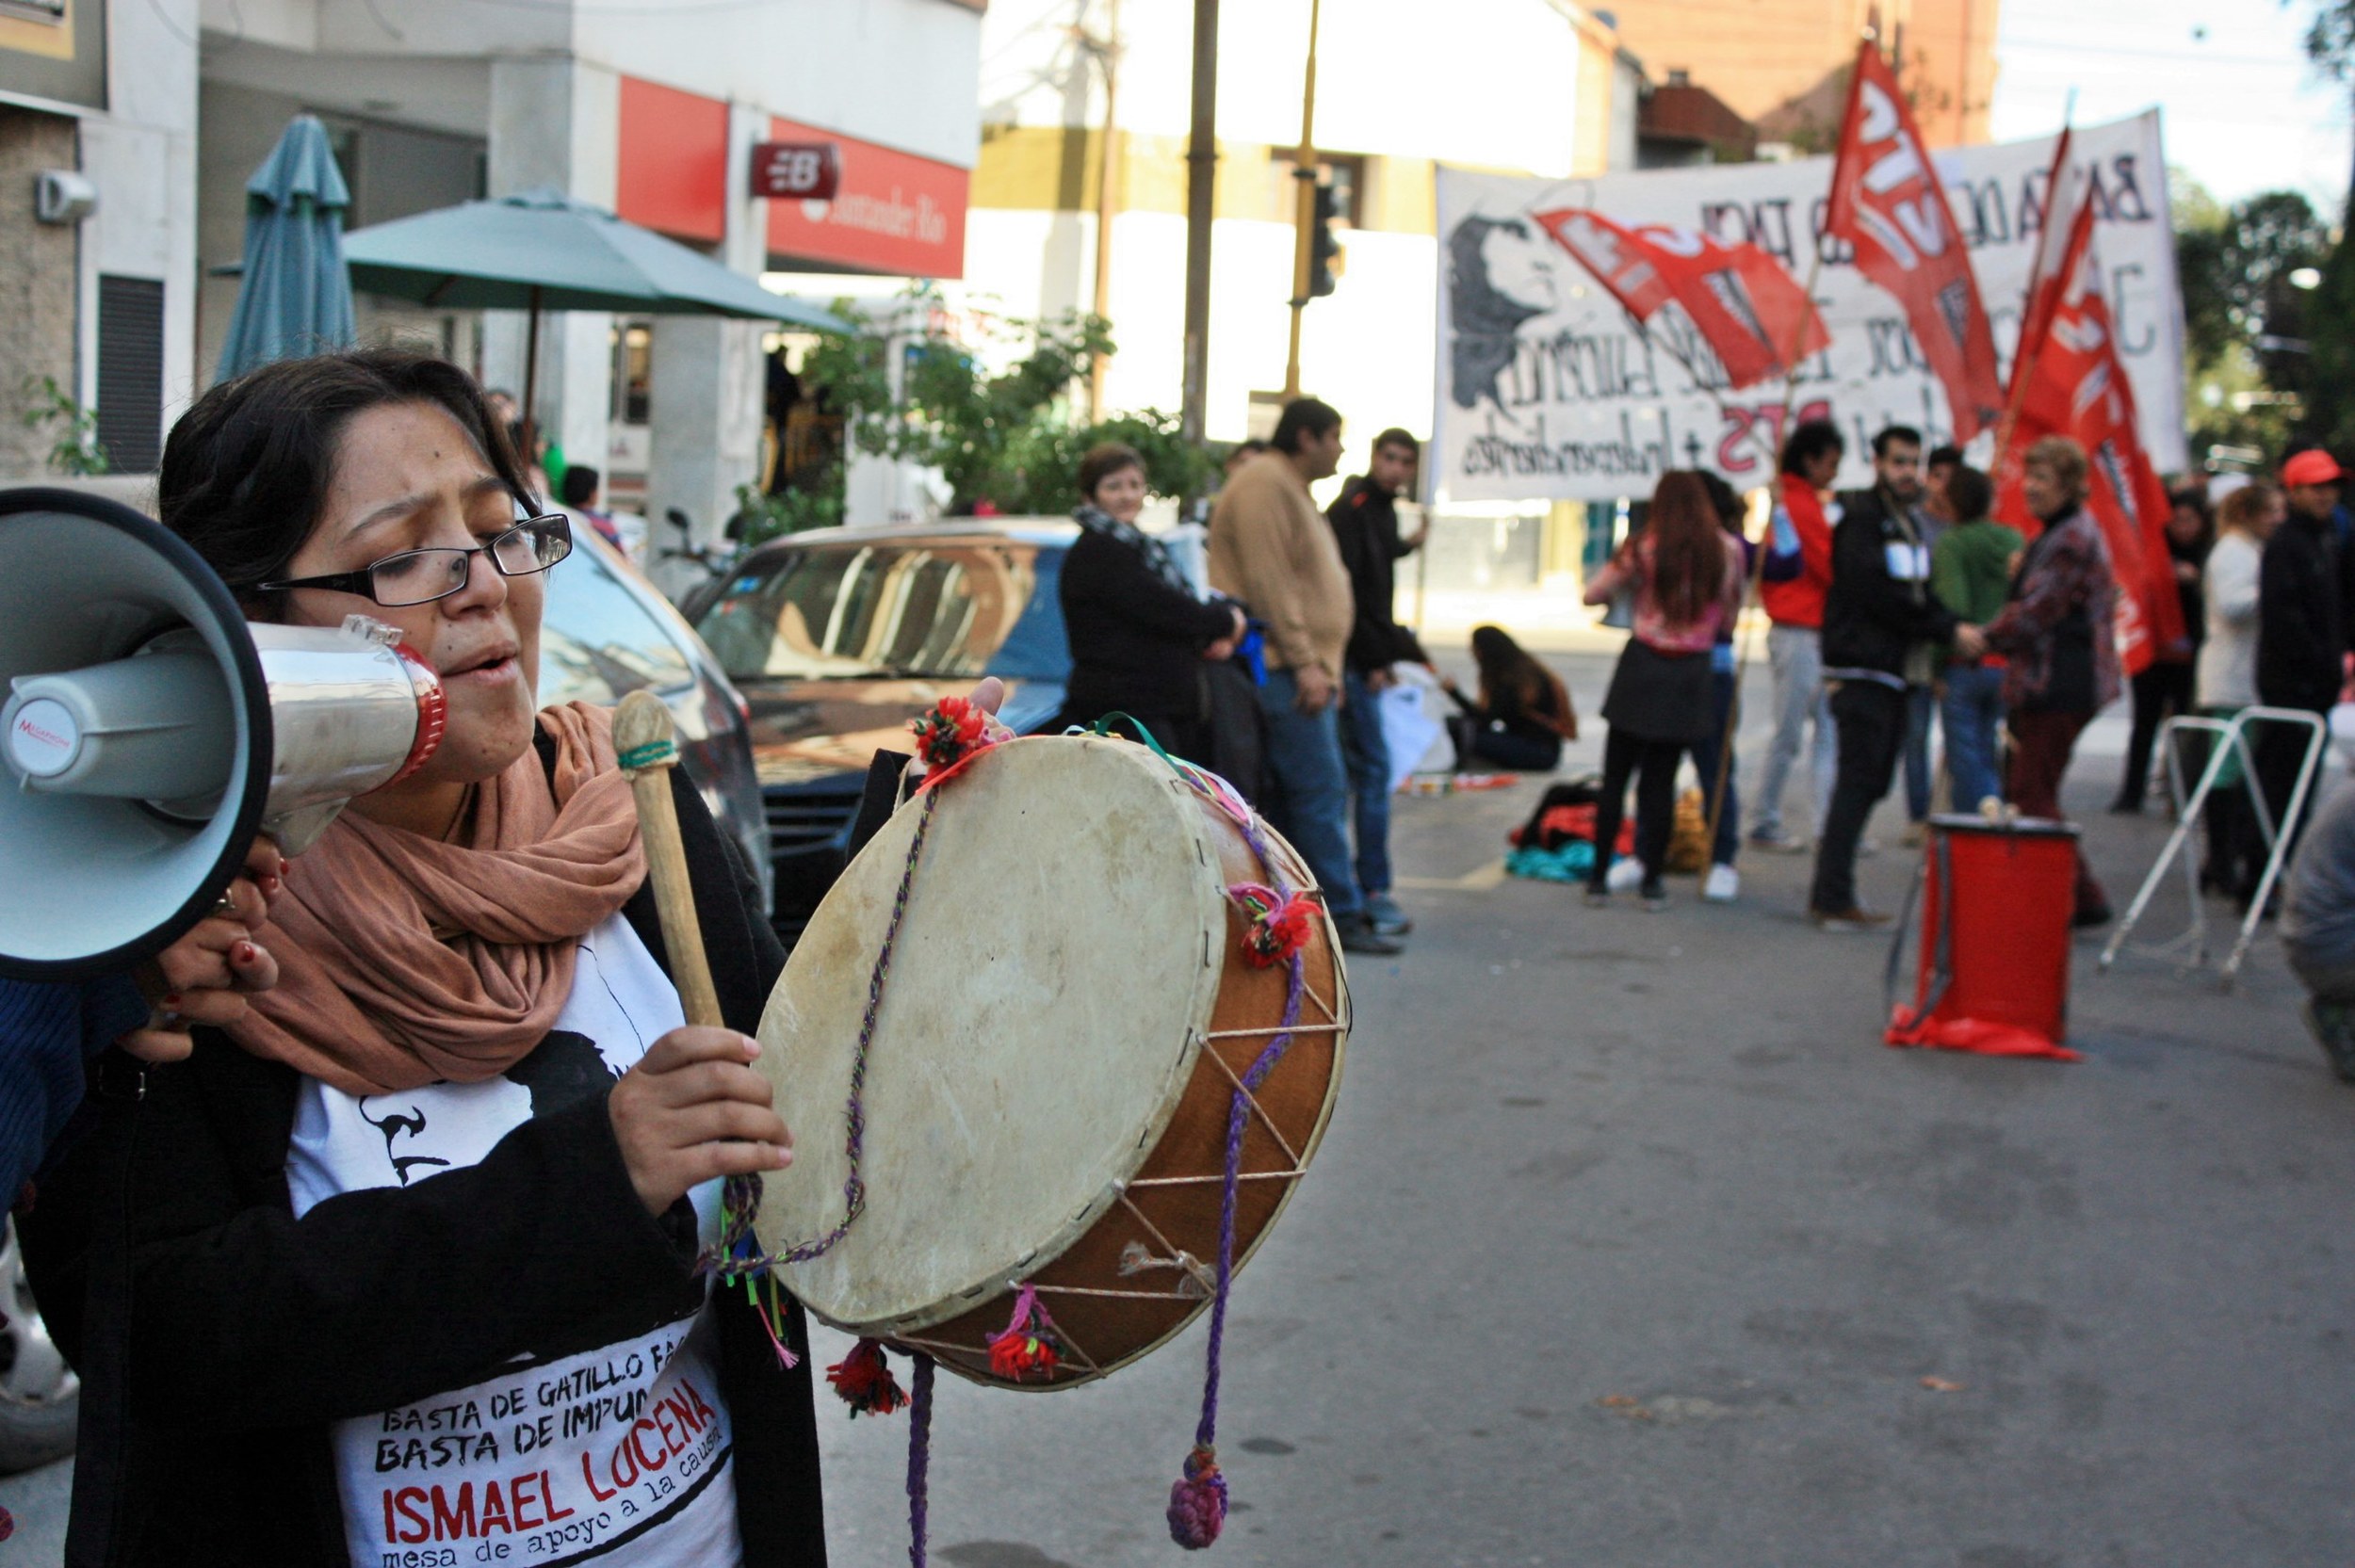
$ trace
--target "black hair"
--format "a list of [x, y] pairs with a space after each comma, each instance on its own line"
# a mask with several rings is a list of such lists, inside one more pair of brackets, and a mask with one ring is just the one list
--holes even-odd
[[1882, 428], [1872, 439], [1872, 450], [1876, 459], [1885, 459], [1892, 445], [1900, 444], [1910, 445], [1918, 449], [1925, 444], [1920, 430], [1908, 426], [1892, 424]]
[[1746, 508], [1740, 495], [1728, 481], [1714, 472], [1700, 469], [1697, 474], [1720, 525], [1728, 532], [1739, 536], [1742, 532], [1746, 514]]
[[1984, 471], [1958, 461], [1945, 482], [1944, 491], [1949, 510], [1957, 523], [1974, 522], [1989, 515], [1993, 498], [1993, 488], [1990, 478]]
[[1109, 477], [1131, 468], [1143, 474], [1145, 466], [1143, 457], [1134, 447], [1121, 442], [1104, 442], [1091, 448], [1081, 459], [1078, 471], [1078, 487], [1081, 498], [1093, 502], [1096, 491]]
[[284, 596], [255, 592], [255, 585], [282, 576], [317, 523], [334, 475], [344, 428], [353, 417], [375, 407], [427, 402], [447, 412], [479, 450], [520, 505], [539, 511], [506, 431], [498, 428], [474, 378], [447, 360], [405, 349], [378, 347], [276, 362], [208, 390], [175, 424], [166, 442], [158, 476], [158, 515], [164, 525], [193, 546], [240, 597], [251, 613], [277, 615]]
[[1255, 455], [1266, 451], [1270, 445], [1265, 439], [1251, 437], [1234, 445], [1227, 453], [1226, 461], [1231, 461], [1238, 458]]
[[1780, 462], [1780, 473], [1787, 475], [1801, 475], [1807, 466], [1827, 452], [1844, 454], [1845, 442], [1837, 426], [1828, 420], [1814, 419], [1801, 422], [1792, 431], [1785, 443]]
[[560, 499], [562, 505], [571, 508], [585, 508], [595, 498], [601, 483], [601, 471], [590, 465], [576, 463], [567, 465], [560, 484]]
[[1310, 397], [1302, 397], [1287, 402], [1269, 442], [1270, 447], [1289, 455], [1298, 454], [1304, 437], [1321, 438], [1340, 427], [1342, 422], [1340, 413], [1324, 401]]
[[1949, 444], [1931, 448], [1925, 460], [1925, 468], [1942, 465], [1958, 466], [1964, 462], [1964, 454], [1958, 446]]
[[1373, 441], [1372, 450], [1377, 452], [1387, 447], [1402, 447], [1413, 458], [1420, 459], [1421, 445], [1418, 438], [1403, 428], [1395, 427], [1384, 429]]

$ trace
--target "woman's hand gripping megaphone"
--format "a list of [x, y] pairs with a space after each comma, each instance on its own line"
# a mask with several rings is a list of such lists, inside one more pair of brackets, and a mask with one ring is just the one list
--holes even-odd
[[118, 1038], [114, 1044], [128, 1054], [151, 1064], [186, 1059], [191, 1052], [193, 1026], [224, 1026], [244, 1014], [249, 994], [270, 989], [278, 978], [277, 962], [257, 938], [292, 866], [270, 839], [256, 838], [245, 860], [243, 873], [233, 880], [215, 912], [135, 973], [136, 982], [152, 1008], [148, 1024]]

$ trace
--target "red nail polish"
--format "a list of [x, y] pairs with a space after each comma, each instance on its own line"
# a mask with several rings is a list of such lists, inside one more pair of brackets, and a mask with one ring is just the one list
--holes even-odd
[[233, 957], [236, 962], [245, 964], [251, 964], [256, 960], [258, 949], [250, 942], [239, 942], [233, 950]]
[[279, 891], [282, 884], [280, 875], [266, 873], [261, 877], [261, 885], [266, 892], [273, 894]]
[[160, 1006], [168, 1010], [176, 1010], [182, 1002], [182, 995], [177, 993], [171, 993], [162, 997]]

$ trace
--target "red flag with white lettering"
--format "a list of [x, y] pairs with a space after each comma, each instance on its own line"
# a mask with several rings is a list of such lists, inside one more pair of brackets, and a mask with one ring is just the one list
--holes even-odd
[[2002, 391], [1991, 333], [1964, 241], [1915, 122], [1877, 46], [1864, 42], [1854, 71], [1831, 186], [1826, 230], [1852, 243], [1858, 270], [1899, 300], [1914, 338], [1947, 395], [1956, 443], [1964, 443], [2001, 417]]
[[1567, 209], [1535, 215], [1538, 222], [1641, 322], [1674, 299], [1719, 360], [1730, 389], [1739, 390], [1785, 373], [1791, 365], [1827, 346], [1830, 339], [1811, 299], [1781, 265], [1755, 244], [1725, 246], [1702, 234], [1664, 225], [1622, 226], [1589, 210]]
[[2010, 386], [2016, 396], [2025, 367], [2033, 364], [2067, 281], [2071, 279], [2089, 241], [2094, 216], [2091, 183], [2086, 171], [2072, 161], [2072, 134], [2066, 126], [2058, 139], [2046, 184], [2041, 223], [2024, 294], [2021, 331], [2015, 347]]
[[2186, 634], [2165, 530], [2171, 508], [2165, 487], [2140, 442], [2132, 387], [2120, 361], [2090, 241], [2073, 247], [2076, 258], [2065, 286], [2055, 290], [2055, 303], [2035, 357], [2022, 367], [2020, 410], [2006, 457], [1999, 515], [2034, 532], [2038, 521], [2028, 514], [2021, 486], [2022, 460], [2029, 445], [2049, 434], [2076, 440], [2089, 457], [2087, 507], [2103, 531], [2119, 592], [2116, 632], [2122, 667], [2130, 675], [2146, 668], [2161, 649], [2183, 647]]

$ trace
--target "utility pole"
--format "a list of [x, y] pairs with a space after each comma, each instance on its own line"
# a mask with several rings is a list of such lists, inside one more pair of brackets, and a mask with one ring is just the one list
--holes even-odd
[[1189, 443], [1200, 443], [1205, 432], [1207, 395], [1207, 340], [1209, 328], [1210, 267], [1216, 165], [1215, 106], [1218, 0], [1194, 0], [1187, 197], [1186, 256], [1180, 432]]
[[[1117, 86], [1121, 47], [1119, 29], [1120, 0], [1106, 0], [1105, 34], [1096, 46], [1104, 92], [1104, 121], [1100, 139], [1092, 313], [1109, 320], [1113, 223], [1115, 213], [1116, 181], [1120, 166], [1117, 157]], [[1107, 356], [1098, 354], [1092, 359], [1089, 381], [1089, 416], [1092, 423], [1104, 418]]]
[[1295, 154], [1295, 251], [1285, 395], [1288, 400], [1301, 396], [1301, 345], [1303, 314], [1310, 297], [1315, 202], [1319, 170], [1313, 137], [1318, 29], [1321, 0], [1311, 0], [1300, 144]]

